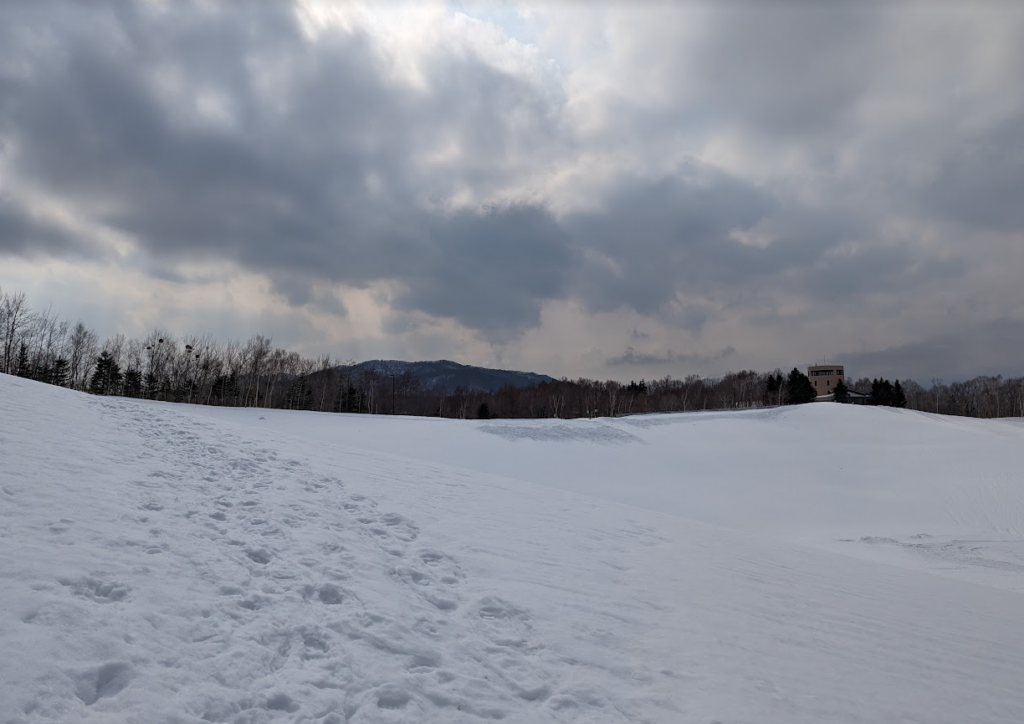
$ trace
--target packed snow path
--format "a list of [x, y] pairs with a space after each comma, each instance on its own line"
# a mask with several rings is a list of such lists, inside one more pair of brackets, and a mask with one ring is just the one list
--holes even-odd
[[[1020, 594], [809, 548], [760, 533], [730, 530], [495, 474], [292, 433], [317, 416], [239, 410], [240, 418], [218, 418], [204, 409], [82, 395], [0, 375], [0, 684], [0, 724], [43, 722], [586, 722], [1024, 722], [1024, 601]], [[403, 421], [377, 427], [380, 445], [410, 446], [410, 437], [444, 434], [437, 421]], [[447, 429], [487, 440], [477, 424]], [[581, 431], [584, 422], [558, 424]]]

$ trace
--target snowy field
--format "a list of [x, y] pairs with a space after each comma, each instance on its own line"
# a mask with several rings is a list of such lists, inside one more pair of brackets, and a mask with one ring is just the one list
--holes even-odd
[[914, 412], [820, 404], [793, 409], [569, 421], [459, 421], [208, 408], [94, 397], [0, 375], [0, 724], [39, 722], [579, 722], [639, 722], [717, 724], [1024, 722], [1024, 422], [943, 418]]

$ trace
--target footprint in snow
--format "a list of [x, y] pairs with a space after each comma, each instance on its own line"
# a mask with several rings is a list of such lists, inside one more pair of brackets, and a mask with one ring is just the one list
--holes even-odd
[[52, 533], [57, 534], [65, 532], [73, 525], [74, 521], [69, 519], [60, 519], [59, 522], [52, 523], [48, 526], [48, 530]]
[[249, 611], [257, 611], [269, 605], [272, 601], [268, 597], [254, 594], [238, 601], [238, 606]]
[[268, 564], [272, 559], [272, 555], [266, 549], [260, 548], [252, 548], [246, 549], [245, 553], [248, 558], [255, 563], [262, 565]]
[[60, 584], [70, 589], [72, 593], [80, 597], [99, 603], [108, 603], [120, 601], [126, 598], [131, 589], [126, 585], [112, 581], [105, 581], [101, 579], [90, 577], [86, 577], [79, 579], [59, 579]]
[[513, 648], [525, 647], [532, 632], [529, 615], [526, 611], [503, 599], [493, 596], [486, 596], [471, 606], [469, 614], [478, 620], [483, 635], [494, 644]]
[[323, 658], [330, 650], [330, 645], [327, 637], [323, 632], [315, 631], [301, 631], [301, 633], [304, 651], [301, 655], [304, 660]]
[[454, 559], [445, 553], [431, 549], [424, 549], [419, 552], [419, 560], [433, 572], [439, 582], [448, 585], [454, 585], [464, 580], [465, 576], [461, 569]]
[[78, 677], [76, 688], [76, 695], [87, 706], [91, 706], [101, 699], [114, 697], [128, 686], [135, 675], [134, 670], [130, 664], [123, 662], [109, 662], [97, 668], [86, 672]]
[[388, 529], [392, 536], [406, 542], [410, 542], [419, 537], [419, 529], [417, 525], [402, 516], [395, 513], [389, 513], [381, 516], [381, 520]]
[[317, 597], [320, 602], [326, 605], [338, 605], [344, 602], [345, 597], [339, 588], [331, 584], [327, 584], [320, 587], [317, 593]]

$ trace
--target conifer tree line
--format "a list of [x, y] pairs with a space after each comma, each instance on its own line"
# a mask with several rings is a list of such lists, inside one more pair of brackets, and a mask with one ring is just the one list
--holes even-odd
[[[323, 355], [313, 359], [273, 346], [271, 338], [259, 334], [244, 342], [219, 343], [207, 335], [178, 338], [158, 328], [141, 340], [118, 334], [101, 342], [97, 334], [82, 323], [62, 319], [51, 309], [32, 311], [24, 293], [0, 293], [0, 372], [100, 395], [111, 395], [195, 404], [377, 414], [397, 414], [467, 418], [597, 417], [640, 413], [765, 407], [812, 402], [816, 393], [805, 375], [795, 367], [787, 376], [780, 370], [764, 373], [748, 370], [728, 373], [718, 378], [687, 377], [623, 383], [612, 380], [563, 379], [520, 388], [508, 385], [495, 392], [458, 388], [452, 392], [424, 387], [409, 374], [391, 375], [354, 367], [353, 363]], [[1024, 417], [1024, 378], [981, 377], [947, 384], [935, 379], [928, 390], [911, 380], [860, 379], [837, 384], [836, 399], [841, 402], [850, 389], [869, 395], [873, 404], [976, 417]]]

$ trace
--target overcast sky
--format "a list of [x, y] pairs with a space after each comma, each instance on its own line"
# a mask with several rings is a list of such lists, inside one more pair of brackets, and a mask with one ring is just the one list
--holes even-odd
[[359, 4], [320, 2], [7, 2], [0, 3], [0, 286], [110, 334], [144, 335], [158, 325], [178, 335], [209, 333], [223, 341], [267, 333], [279, 347], [346, 358], [453, 359], [467, 363], [618, 380], [793, 367], [824, 359], [845, 362], [849, 375], [952, 379], [983, 374], [1024, 375], [1024, 5], [1010, 2], [886, 3], [737, 2], [652, 4]]

